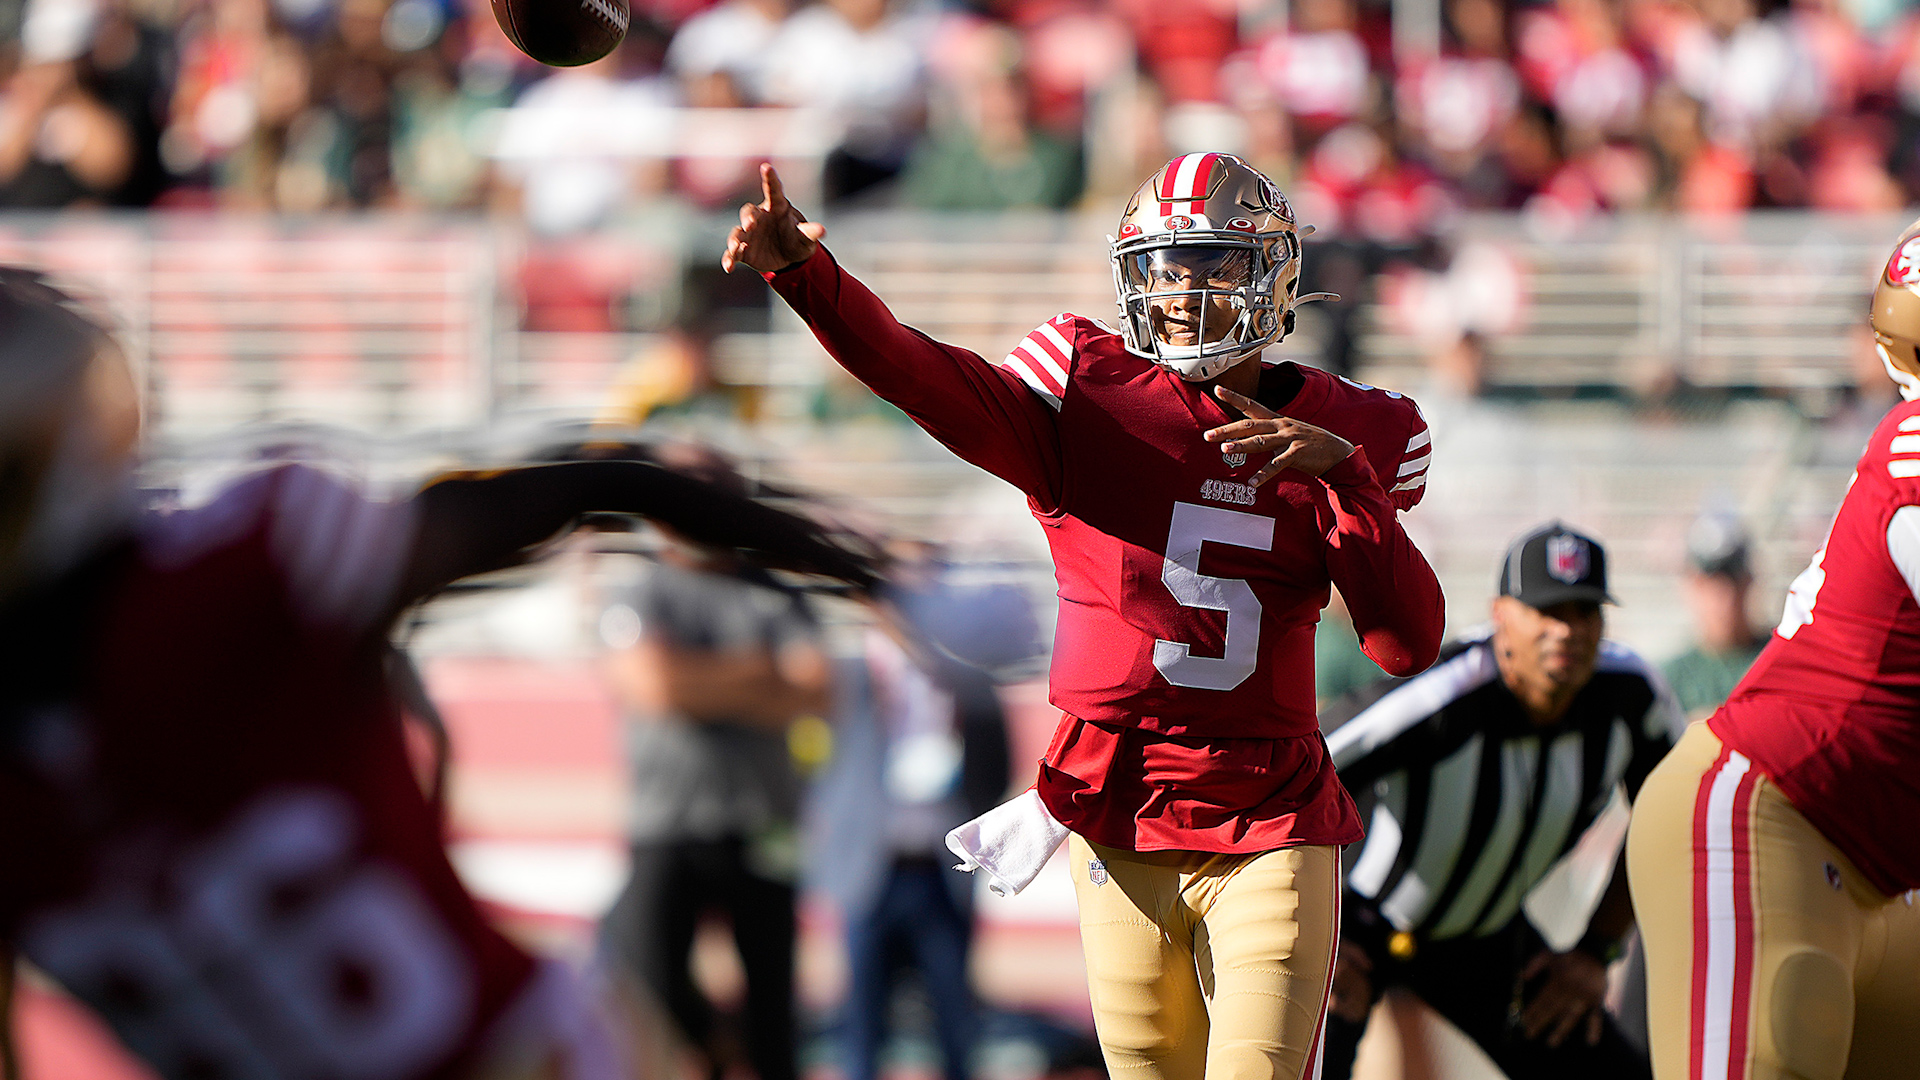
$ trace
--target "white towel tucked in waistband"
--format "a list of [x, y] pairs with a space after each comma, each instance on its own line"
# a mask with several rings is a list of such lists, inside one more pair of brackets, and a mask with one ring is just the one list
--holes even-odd
[[1002, 896], [1018, 893], [1034, 880], [1069, 831], [1050, 814], [1035, 789], [1029, 789], [1021, 795], [950, 831], [945, 838], [948, 848], [962, 860], [956, 869], [970, 872], [978, 868], [987, 871], [990, 891]]

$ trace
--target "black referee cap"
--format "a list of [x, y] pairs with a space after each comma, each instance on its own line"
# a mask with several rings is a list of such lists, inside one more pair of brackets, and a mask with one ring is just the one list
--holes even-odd
[[1603, 547], [1596, 541], [1556, 520], [1531, 530], [1514, 541], [1503, 560], [1498, 583], [1499, 595], [1511, 596], [1537, 609], [1569, 601], [1587, 601], [1597, 603], [1617, 603], [1607, 590], [1606, 556]]

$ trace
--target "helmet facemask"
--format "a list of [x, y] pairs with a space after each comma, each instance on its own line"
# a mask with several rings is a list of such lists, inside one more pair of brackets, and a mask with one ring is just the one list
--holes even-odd
[[1122, 334], [1127, 348], [1193, 381], [1210, 379], [1285, 335], [1281, 310], [1275, 296], [1275, 284], [1294, 257], [1279, 244], [1245, 235], [1209, 233], [1178, 241], [1116, 245], [1113, 260], [1117, 293], [1122, 311]]
[[[1267, 177], [1230, 154], [1194, 153], [1174, 158], [1137, 189], [1121, 217], [1118, 237], [1109, 239], [1122, 338], [1127, 349], [1190, 381], [1209, 381], [1290, 333], [1299, 277], [1300, 241], [1306, 230], [1298, 227], [1286, 199]], [[1174, 279], [1154, 280], [1155, 271], [1175, 270]], [[1209, 273], [1231, 267], [1230, 276]], [[1179, 318], [1167, 317], [1177, 307]]]

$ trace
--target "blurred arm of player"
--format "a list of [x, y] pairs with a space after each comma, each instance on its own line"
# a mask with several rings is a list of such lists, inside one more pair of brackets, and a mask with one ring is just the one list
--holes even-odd
[[647, 462], [613, 460], [569, 462], [482, 473], [450, 474], [431, 483], [413, 498], [418, 526], [395, 599], [396, 611], [463, 577], [515, 565], [588, 513], [631, 514], [657, 520], [697, 544], [740, 553], [751, 563], [823, 575], [868, 591], [878, 583], [877, 556], [810, 519], [766, 506], [750, 498]]
[[[1532, 988], [1519, 1022], [1529, 1040], [1544, 1037], [1547, 1045], [1556, 1047], [1582, 1027], [1587, 1045], [1597, 1045], [1601, 1037], [1607, 984], [1607, 960], [1578, 946], [1561, 954], [1546, 949], [1537, 954], [1521, 972], [1522, 983]], [[1633, 913], [1625, 866], [1624, 851], [1615, 864], [1613, 876], [1591, 920], [1585, 940], [1620, 942], [1632, 925]]]

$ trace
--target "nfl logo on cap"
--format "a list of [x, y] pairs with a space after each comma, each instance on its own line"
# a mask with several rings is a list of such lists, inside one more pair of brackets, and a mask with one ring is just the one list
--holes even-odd
[[1588, 545], [1584, 539], [1571, 533], [1561, 533], [1547, 538], [1548, 571], [1553, 578], [1567, 584], [1576, 583], [1588, 575], [1590, 567]]
[[1593, 538], [1556, 521], [1534, 528], [1513, 542], [1504, 558], [1499, 579], [1499, 593], [1540, 609], [1567, 602], [1614, 603], [1607, 591], [1606, 552]]
[[1102, 886], [1110, 880], [1105, 863], [1098, 859], [1089, 860], [1088, 869], [1088, 876], [1091, 883], [1096, 886]]

